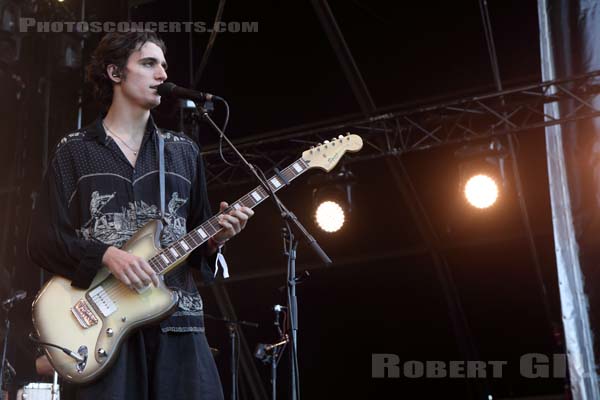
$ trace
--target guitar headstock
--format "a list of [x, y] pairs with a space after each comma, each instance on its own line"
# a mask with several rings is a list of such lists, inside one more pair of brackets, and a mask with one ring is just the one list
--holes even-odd
[[302, 158], [307, 164], [309, 168], [321, 168], [327, 172], [331, 171], [346, 152], [357, 152], [362, 148], [363, 144], [362, 138], [355, 134], [348, 134], [345, 136], [341, 135], [338, 137], [330, 140], [326, 140], [322, 143], [307, 150], [302, 153]]

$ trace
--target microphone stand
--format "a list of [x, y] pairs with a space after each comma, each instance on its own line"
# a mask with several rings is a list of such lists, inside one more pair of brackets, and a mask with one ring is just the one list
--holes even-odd
[[3, 346], [0, 368], [0, 396], [6, 388], [4, 386], [4, 380], [5, 368], [7, 352], [7, 347], [9, 336], [10, 326], [11, 326], [10, 322], [9, 313], [15, 303], [12, 301], [3, 304], [3, 308], [5, 312], [5, 328]]
[[221, 318], [208, 314], [204, 314], [204, 317], [212, 320], [224, 322], [226, 325], [229, 332], [231, 353], [230, 365], [231, 379], [231, 400], [237, 400], [238, 396], [238, 386], [237, 356], [239, 353], [239, 349], [237, 345], [238, 339], [237, 329], [240, 325], [258, 328], [259, 324], [252, 322], [240, 320], [231, 320], [227, 318]]
[[[327, 266], [331, 265], [332, 261], [299, 221], [295, 215], [285, 207], [285, 206], [275, 194], [270, 185], [259, 174], [254, 166], [248, 162], [223, 132], [210, 117], [207, 110], [198, 104], [196, 106], [200, 114], [202, 119], [206, 121], [220, 137], [224, 139], [244, 165], [270, 195], [279, 211], [287, 231], [286, 235], [288, 240], [284, 237], [286, 244], [286, 248], [283, 253], [288, 256], [288, 277], [287, 281], [288, 289], [288, 297], [290, 313], [290, 321], [292, 334], [291, 341], [291, 354], [292, 400], [297, 400], [299, 397], [299, 375], [297, 357], [297, 341], [298, 325], [295, 266], [297, 242], [295, 240], [290, 227], [290, 223], [294, 225], [300, 234], [323, 262]], [[225, 100], [217, 96], [213, 96], [213, 99], [222, 101], [226, 104]], [[290, 242], [290, 250], [287, 249], [287, 242]]]
[[278, 331], [279, 335], [279, 341], [273, 344], [265, 344], [259, 343], [256, 348], [254, 356], [265, 364], [270, 363], [271, 379], [271, 400], [276, 400], [277, 396], [277, 367], [280, 360], [280, 357], [289, 341], [288, 335], [283, 333], [281, 329], [279, 320], [281, 311], [281, 309], [277, 309], [277, 304], [274, 309], [275, 311], [275, 317], [274, 324]]

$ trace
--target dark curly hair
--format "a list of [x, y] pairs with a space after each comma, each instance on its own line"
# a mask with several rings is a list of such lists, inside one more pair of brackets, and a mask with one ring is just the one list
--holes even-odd
[[94, 51], [90, 62], [87, 68], [87, 80], [93, 85], [94, 95], [101, 102], [103, 106], [108, 107], [112, 102], [114, 82], [107, 76], [107, 66], [113, 64], [117, 67], [117, 71], [122, 79], [126, 79], [126, 71], [125, 66], [130, 55], [135, 51], [140, 49], [145, 43], [150, 42], [156, 44], [166, 55], [166, 47], [163, 41], [152, 31], [132, 31], [130, 32], [118, 32], [110, 33], [104, 36], [97, 47]]

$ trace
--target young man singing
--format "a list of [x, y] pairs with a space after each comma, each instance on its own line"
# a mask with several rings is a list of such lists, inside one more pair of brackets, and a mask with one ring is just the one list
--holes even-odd
[[[107, 108], [106, 112], [91, 125], [64, 137], [58, 145], [45, 177], [40, 198], [34, 213], [29, 243], [30, 256], [37, 265], [71, 280], [74, 287], [87, 288], [102, 265], [132, 290], [151, 284], [157, 285], [159, 277], [146, 260], [119, 249], [135, 232], [149, 221], [161, 218], [159, 179], [159, 134], [164, 140], [165, 180], [165, 202], [161, 243], [165, 246], [177, 240], [211, 216], [201, 156], [195, 143], [182, 134], [157, 129], [149, 111], [161, 103], [156, 87], [167, 79], [164, 43], [151, 31], [106, 34], [95, 51], [88, 69], [88, 78], [94, 85], [96, 94]], [[206, 278], [210, 279], [216, 252], [219, 246], [242, 230], [254, 211], [245, 207], [222, 215], [219, 222], [222, 228], [212, 239], [191, 254], [186, 263], [165, 276], [165, 283], [179, 294], [178, 309], [159, 325], [147, 326], [135, 332], [121, 347], [116, 363], [98, 380], [90, 384], [77, 386], [75, 390], [77, 399], [198, 399], [207, 400], [224, 398], [219, 377], [204, 334], [201, 299], [191, 274], [190, 267], [199, 267]], [[228, 207], [223, 201], [220, 206], [222, 211]]]

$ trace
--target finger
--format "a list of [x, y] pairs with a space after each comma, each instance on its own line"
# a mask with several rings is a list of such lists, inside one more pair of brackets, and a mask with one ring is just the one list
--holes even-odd
[[250, 208], [248, 207], [243, 207], [238, 211], [240, 211], [246, 215], [248, 216], [248, 218], [252, 217], [254, 215], [254, 211]]
[[225, 214], [223, 214], [219, 216], [218, 221], [219, 225], [224, 229], [222, 230], [227, 230], [232, 229], [232, 226], [228, 219], [229, 216]]
[[229, 204], [228, 203], [223, 201], [223, 202], [220, 203], [220, 211], [223, 212], [228, 206], [229, 208]]
[[233, 216], [238, 219], [240, 230], [244, 228], [248, 220], [249, 216], [238, 210], [239, 211], [235, 211], [232, 216]]
[[149, 275], [143, 268], [140, 264], [136, 264], [133, 269], [135, 274], [136, 274], [141, 281], [143, 285], [143, 286], [147, 286], [151, 284], [152, 280]]
[[153, 284], [157, 287], [159, 286], [159, 280], [158, 276], [146, 260], [142, 259], [141, 260], [141, 264], [140, 264], [142, 268], [148, 275], [151, 279]]
[[229, 215], [237, 218], [241, 220], [246, 220], [250, 217], [249, 216], [240, 210], [236, 210]]
[[124, 271], [131, 282], [131, 287], [134, 287], [140, 289], [144, 286], [143, 285], [141, 281], [134, 271], [130, 268], [128, 268]]
[[120, 273], [116, 274], [116, 277], [124, 284], [129, 287], [131, 287], [131, 282], [128, 278], [125, 273], [121, 271]]
[[240, 229], [240, 222], [236, 217], [229, 215], [222, 215], [222, 219], [223, 223], [221, 225], [227, 229], [232, 231], [233, 235], [239, 233]]

